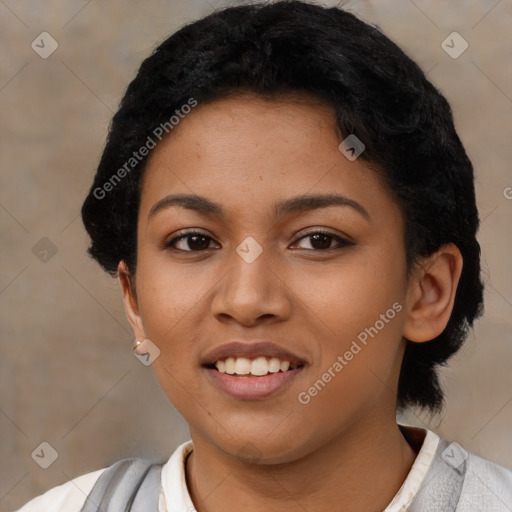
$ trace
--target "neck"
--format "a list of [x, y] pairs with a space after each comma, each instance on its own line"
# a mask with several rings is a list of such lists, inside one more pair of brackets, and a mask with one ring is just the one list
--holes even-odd
[[198, 512], [221, 512], [228, 508], [234, 510], [280, 512], [295, 511], [301, 508], [310, 512], [318, 512], [328, 510], [350, 510], [356, 512], [383, 511], [394, 497], [404, 481], [417, 455], [403, 436], [394, 418], [389, 418], [387, 422], [369, 420], [363, 426], [359, 423], [308, 455], [292, 462], [281, 464], [254, 464], [242, 463], [221, 451], [200, 437], [194, 440], [194, 450], [187, 460], [186, 476], [189, 492]]

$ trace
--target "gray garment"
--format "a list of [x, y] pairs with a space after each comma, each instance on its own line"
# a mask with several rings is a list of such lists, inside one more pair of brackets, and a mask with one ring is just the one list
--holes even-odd
[[[409, 507], [400, 512], [512, 512], [512, 471], [474, 454], [468, 453], [459, 445], [440, 439], [435, 455], [418, 492]], [[161, 470], [164, 463], [154, 463], [148, 460], [139, 458], [130, 458], [118, 461], [103, 472], [95, 484], [81, 512], [157, 512], [161, 485]]]
[[406, 510], [410, 512], [512, 512], [512, 470], [503, 467], [495, 463], [468, 452], [455, 442], [451, 443], [441, 438], [432, 462], [419, 490], [411, 504]]
[[161, 487], [161, 471], [164, 463], [157, 463], [141, 458], [127, 458], [119, 461], [107, 468], [99, 477], [80, 512], [157, 512], [159, 496]]

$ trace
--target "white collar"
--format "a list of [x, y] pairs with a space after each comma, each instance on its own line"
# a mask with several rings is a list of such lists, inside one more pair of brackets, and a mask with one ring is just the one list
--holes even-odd
[[178, 446], [168, 461], [162, 468], [161, 480], [162, 492], [160, 495], [159, 508], [159, 512], [197, 512], [190, 497], [186, 483], [185, 462], [186, 457], [193, 449], [193, 442], [190, 440]]
[[404, 482], [391, 502], [383, 512], [402, 512], [406, 511], [414, 498], [419, 491], [426, 474], [434, 458], [440, 439], [438, 435], [429, 429], [400, 425], [414, 436], [424, 435], [424, 440], [413, 464]]
[[[168, 461], [163, 465], [161, 478], [162, 492], [160, 496], [159, 512], [196, 512], [187, 487], [185, 472], [185, 460], [187, 456], [193, 449], [193, 444], [190, 440], [179, 445]], [[420, 488], [424, 478], [431, 464], [439, 442], [439, 436], [430, 430], [401, 425], [414, 436], [424, 436], [424, 441], [410, 471], [401, 487], [391, 502], [383, 512], [401, 512], [405, 511]]]

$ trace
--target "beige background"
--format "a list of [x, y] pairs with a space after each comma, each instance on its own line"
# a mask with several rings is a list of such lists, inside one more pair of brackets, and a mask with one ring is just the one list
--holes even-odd
[[[152, 48], [185, 22], [196, 19], [228, 3], [211, 0], [92, 1], [60, 0], [51, 2], [2, 0], [0, 4], [0, 130], [0, 165], [3, 183], [0, 192], [0, 311], [1, 339], [0, 380], [0, 511], [13, 510], [35, 496], [78, 475], [107, 466], [122, 457], [139, 454], [163, 460], [188, 436], [187, 427], [159, 388], [151, 369], [142, 365], [131, 353], [132, 335], [125, 320], [118, 285], [85, 255], [88, 241], [78, 213], [87, 192], [104, 143], [108, 123], [129, 81]], [[482, 219], [480, 235], [486, 284], [486, 315], [463, 350], [442, 375], [447, 389], [447, 410], [429, 423], [433, 429], [468, 449], [512, 467], [512, 375], [512, 275], [510, 271], [512, 200], [505, 197], [507, 187], [512, 187], [510, 125], [512, 111], [511, 48], [512, 5], [510, 1], [376, 0], [345, 4], [379, 26], [417, 61], [451, 102], [458, 130], [476, 169], [478, 202]], [[48, 59], [42, 59], [29, 45], [42, 31], [48, 31], [60, 46]], [[58, 459], [47, 470], [37, 466], [30, 454], [45, 440], [58, 451]], [[459, 32], [470, 46], [457, 60], [450, 57], [440, 45], [453, 30]], [[58, 251], [44, 264], [31, 249], [46, 236]], [[427, 418], [410, 414], [410, 421], [420, 425]]]

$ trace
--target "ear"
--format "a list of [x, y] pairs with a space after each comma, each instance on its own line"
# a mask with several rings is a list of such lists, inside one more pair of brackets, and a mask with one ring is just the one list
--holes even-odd
[[403, 333], [403, 337], [414, 342], [425, 342], [433, 339], [443, 332], [451, 316], [457, 288], [462, 269], [463, 259], [459, 249], [451, 243], [440, 248], [437, 252], [418, 263], [408, 284], [406, 303], [406, 319]]
[[144, 331], [142, 320], [137, 301], [135, 286], [128, 268], [124, 261], [121, 261], [118, 266], [118, 274], [122, 292], [124, 305], [126, 316], [137, 340], [142, 340], [146, 338]]

